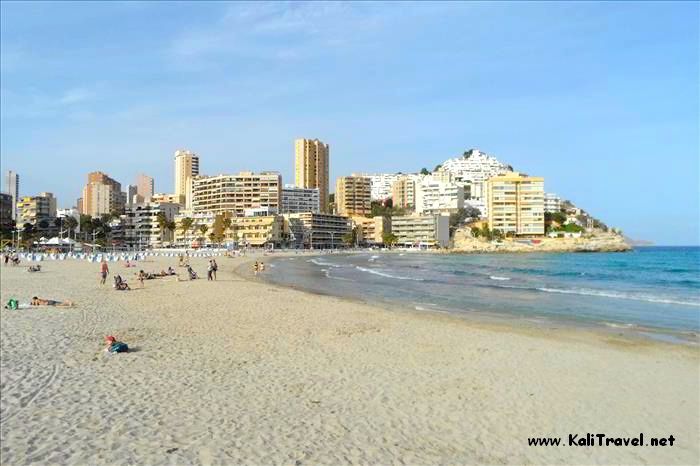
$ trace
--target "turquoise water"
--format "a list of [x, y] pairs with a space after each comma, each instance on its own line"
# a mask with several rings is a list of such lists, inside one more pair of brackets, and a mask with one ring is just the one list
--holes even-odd
[[270, 281], [311, 291], [374, 302], [398, 304], [420, 310], [435, 310], [457, 313], [488, 314], [549, 321], [556, 320], [594, 325], [676, 333], [692, 336], [700, 332], [700, 247], [648, 247], [625, 253], [511, 254], [443, 255], [412, 253], [371, 253], [352, 255], [331, 254], [312, 258], [301, 256], [275, 260], [266, 279]]

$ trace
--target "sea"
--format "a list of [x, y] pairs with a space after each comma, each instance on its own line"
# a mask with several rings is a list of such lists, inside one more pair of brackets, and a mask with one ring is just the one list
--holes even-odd
[[639, 247], [630, 252], [609, 253], [477, 254], [436, 254], [415, 252], [373, 251], [350, 254], [324, 254], [312, 257], [305, 254], [272, 260], [264, 277], [271, 282], [307, 291], [422, 312], [441, 312], [466, 317], [517, 320], [532, 325], [550, 326], [559, 324], [620, 330], [676, 343], [697, 344], [700, 333], [700, 247]]

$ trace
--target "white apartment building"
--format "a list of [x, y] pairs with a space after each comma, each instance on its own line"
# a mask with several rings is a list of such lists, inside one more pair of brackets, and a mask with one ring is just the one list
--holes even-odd
[[281, 175], [276, 172], [264, 172], [257, 174], [250, 172], [241, 172], [235, 175], [200, 176], [192, 179], [192, 212], [231, 213], [235, 216], [245, 216], [245, 209], [263, 207], [270, 207], [278, 210], [280, 206], [281, 190]]
[[545, 213], [553, 213], [561, 211], [561, 200], [556, 194], [552, 193], [544, 193], [544, 209]]
[[391, 231], [397, 238], [397, 243], [399, 246], [420, 248], [435, 247], [447, 247], [449, 243], [449, 217], [440, 215], [410, 215], [408, 216], [394, 216], [391, 220]]
[[371, 201], [382, 201], [388, 198], [392, 197], [392, 186], [403, 175], [398, 173], [388, 173], [386, 174], [359, 174], [356, 176], [362, 176], [370, 179], [371, 191]]
[[464, 207], [464, 187], [456, 183], [447, 183], [433, 180], [431, 177], [427, 177], [421, 182], [416, 184], [416, 194], [415, 212], [418, 214], [446, 214], [455, 213], [460, 209]]
[[476, 149], [472, 149], [465, 152], [463, 156], [446, 160], [441, 165], [441, 169], [452, 173], [454, 177], [455, 182], [464, 186], [466, 204], [479, 209], [483, 218], [488, 217], [488, 204], [486, 188], [486, 183], [489, 178], [512, 171], [511, 167], [499, 161], [494, 157], [487, 154]]
[[320, 213], [320, 196], [318, 188], [301, 188], [294, 185], [286, 184], [281, 191], [281, 208], [280, 212], [283, 214], [309, 212]]
[[167, 221], [173, 221], [179, 212], [180, 204], [164, 203], [146, 203], [141, 205], [134, 205], [126, 208], [122, 224], [124, 228], [124, 240], [127, 246], [142, 249], [148, 247], [156, 247], [160, 246], [164, 243], [173, 241], [173, 234], [167, 229], [161, 231], [158, 221], [158, 214], [163, 213]]

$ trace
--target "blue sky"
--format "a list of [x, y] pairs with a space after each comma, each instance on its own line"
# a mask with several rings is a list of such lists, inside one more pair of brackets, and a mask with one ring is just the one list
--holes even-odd
[[141, 171], [154, 176], [157, 192], [172, 191], [172, 154], [180, 147], [198, 152], [204, 174], [272, 169], [281, 171], [285, 182], [292, 182], [294, 137], [316, 137], [331, 144], [331, 178], [355, 172], [414, 171], [437, 164], [474, 146], [527, 173], [545, 177], [546, 190], [558, 193], [635, 238], [653, 240], [659, 244], [700, 244], [699, 139], [699, 3], [368, 3], [1, 3], [0, 150], [3, 171], [13, 169], [20, 173], [22, 195], [52, 190], [62, 206], [74, 205], [88, 171], [102, 169], [126, 185]]

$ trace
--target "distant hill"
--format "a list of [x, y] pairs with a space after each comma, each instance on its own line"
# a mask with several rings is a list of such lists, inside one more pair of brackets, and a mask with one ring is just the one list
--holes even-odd
[[653, 246], [654, 242], [647, 240], [636, 240], [625, 236], [625, 239], [628, 244], [634, 247], [637, 246]]

